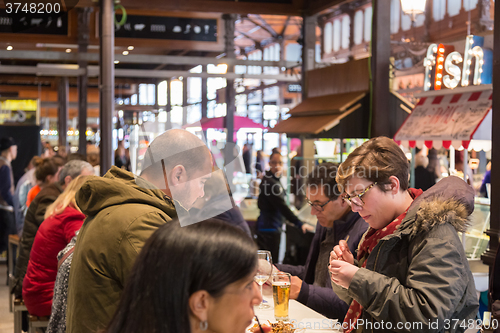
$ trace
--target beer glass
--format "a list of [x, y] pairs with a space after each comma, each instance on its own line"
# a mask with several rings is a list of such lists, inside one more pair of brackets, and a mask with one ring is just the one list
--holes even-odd
[[274, 309], [275, 319], [278, 320], [289, 321], [289, 297], [291, 282], [291, 276], [289, 273], [279, 272], [272, 275], [273, 298], [274, 300]]

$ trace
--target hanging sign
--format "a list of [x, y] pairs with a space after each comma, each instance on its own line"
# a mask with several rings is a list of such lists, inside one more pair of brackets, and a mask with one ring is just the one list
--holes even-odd
[[39, 104], [37, 99], [14, 99], [0, 98], [0, 125], [38, 125], [38, 118]]
[[[466, 39], [464, 54], [455, 51], [453, 46], [439, 44], [431, 44], [427, 51], [427, 55], [424, 61], [425, 72], [424, 91], [432, 90], [440, 90], [443, 86], [449, 89], [453, 89], [459, 86], [465, 87], [471, 85], [492, 84], [492, 74], [493, 54], [491, 50], [483, 49], [484, 41], [484, 37], [469, 35]], [[462, 63], [462, 68], [459, 67]]]
[[[217, 19], [212, 19], [177, 17], [145, 16], [131, 15], [127, 15], [126, 23], [122, 25], [115, 25], [115, 37], [120, 38], [137, 38], [156, 39], [175, 40], [196, 41], [217, 42]], [[120, 20], [119, 15], [116, 15], [116, 20]]]
[[302, 87], [301, 84], [288, 84], [287, 89], [288, 92], [291, 93], [298, 93], [302, 91]]
[[32, 10], [32, 9], [23, 7], [27, 3], [6, 3], [10, 6], [0, 10], [0, 33], [12, 33], [35, 34], [60, 35], [68, 35], [68, 13], [63, 11], [59, 3], [52, 4], [50, 3], [44, 3], [40, 9]]
[[[422, 97], [419, 102], [405, 121], [394, 137], [398, 141], [423, 141], [428, 148], [444, 146], [447, 150], [451, 144], [458, 149], [461, 145], [466, 146], [462, 143], [474, 139], [479, 127], [491, 109], [492, 105], [492, 90], [467, 93], [448, 94], [432, 97]], [[491, 130], [491, 123], [489, 127]]]

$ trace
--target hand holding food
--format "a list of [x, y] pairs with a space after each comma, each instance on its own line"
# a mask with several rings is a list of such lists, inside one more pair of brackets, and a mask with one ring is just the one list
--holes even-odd
[[354, 265], [341, 260], [331, 260], [329, 270], [331, 274], [331, 280], [338, 285], [344, 288], [348, 289], [353, 278], [355, 274], [359, 269], [358, 267]]
[[354, 259], [353, 255], [350, 250], [345, 240], [340, 240], [339, 245], [335, 246], [333, 250], [330, 254], [330, 263], [334, 260], [341, 260], [351, 264], [354, 264]]

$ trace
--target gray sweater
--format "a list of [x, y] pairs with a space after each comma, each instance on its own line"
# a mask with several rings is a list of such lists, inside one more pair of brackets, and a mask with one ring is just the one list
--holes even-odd
[[[73, 256], [72, 252], [62, 263], [59, 267], [54, 287], [51, 315], [47, 329], [47, 333], [66, 333], [66, 313], [67, 303], [68, 283], [71, 264]], [[59, 252], [58, 257], [59, 262], [75, 245], [77, 237], [76, 234], [64, 249]]]

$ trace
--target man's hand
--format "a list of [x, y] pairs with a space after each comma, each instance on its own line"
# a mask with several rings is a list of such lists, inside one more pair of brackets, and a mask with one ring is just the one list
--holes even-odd
[[340, 240], [339, 245], [335, 246], [333, 250], [330, 254], [330, 265], [333, 260], [339, 260], [352, 264], [354, 264], [354, 258], [345, 240]]
[[301, 228], [303, 233], [305, 234], [309, 231], [310, 232], [314, 232], [315, 228], [312, 226], [306, 223], [304, 223]]
[[331, 260], [330, 263], [329, 270], [331, 274], [331, 280], [338, 285], [344, 288], [348, 289], [352, 280], [352, 279], [355, 274], [359, 269], [357, 266], [351, 264], [344, 261], [338, 260]]
[[296, 276], [292, 276], [291, 279], [290, 295], [289, 297], [294, 300], [298, 298], [301, 288], [302, 284], [302, 280]]

